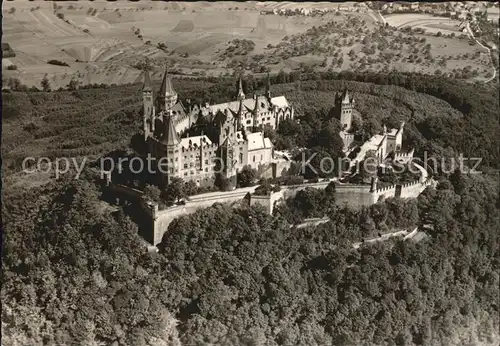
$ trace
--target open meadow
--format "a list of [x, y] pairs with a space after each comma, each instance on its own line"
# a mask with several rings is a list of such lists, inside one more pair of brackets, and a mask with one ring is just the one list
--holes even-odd
[[[244, 70], [258, 73], [300, 70], [331, 71], [352, 70], [362, 71], [393, 70], [446, 74], [458, 78], [482, 80], [489, 78], [491, 73], [489, 58], [483, 49], [459, 31], [457, 22], [450, 19], [414, 14], [399, 14], [386, 17], [391, 28], [383, 29], [370, 9], [354, 7], [355, 11], [335, 11], [341, 5], [333, 3], [250, 2], [246, 3], [226, 2], [219, 4], [207, 2], [186, 3], [77, 2], [39, 2], [22, 1], [3, 3], [3, 42], [8, 44], [16, 56], [8, 55], [2, 60], [3, 86], [9, 85], [9, 78], [18, 78], [24, 85], [40, 87], [41, 80], [47, 75], [51, 89], [65, 88], [72, 79], [80, 84], [121, 84], [139, 82], [144, 62], [148, 61], [156, 78], [166, 63], [173, 73], [195, 76], [229, 74]], [[290, 11], [298, 9], [331, 11], [307, 16], [295, 15], [261, 14], [270, 11]], [[352, 6], [346, 3], [341, 6]]]

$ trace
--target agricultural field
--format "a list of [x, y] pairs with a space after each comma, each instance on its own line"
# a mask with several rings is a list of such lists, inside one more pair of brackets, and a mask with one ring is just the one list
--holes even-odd
[[[164, 65], [168, 65], [172, 73], [196, 76], [230, 74], [240, 70], [258, 73], [298, 70], [337, 71], [345, 69], [419, 71], [429, 73], [444, 73], [469, 79], [487, 79], [490, 73], [489, 59], [484, 50], [459, 31], [457, 23], [449, 19], [414, 14], [386, 16], [391, 29], [381, 30], [381, 18], [366, 8], [358, 12], [332, 12], [311, 16], [262, 15], [262, 10], [338, 9], [339, 3], [250, 2], [246, 3], [227, 2], [220, 4], [205, 2], [192, 3], [70, 2], [32, 2], [25, 1], [3, 3], [3, 42], [7, 43], [16, 56], [10, 54], [2, 60], [3, 86], [8, 85], [9, 78], [18, 78], [24, 85], [40, 87], [41, 80], [46, 76], [52, 89], [63, 88], [72, 80], [81, 84], [121, 84], [138, 82], [143, 74], [139, 66], [147, 60], [152, 67], [154, 76], [159, 76]], [[62, 61], [70, 66], [48, 65], [49, 60]], [[365, 44], [367, 38], [375, 41]], [[435, 37], [439, 31], [441, 37]]]
[[425, 30], [426, 32], [436, 34], [440, 32], [444, 35], [448, 35], [453, 33], [458, 36], [461, 32], [460, 25], [462, 21], [443, 17], [436, 17], [428, 14], [408, 13], [397, 14], [385, 15], [384, 18], [389, 25], [398, 28], [402, 28], [409, 27], [413, 29], [418, 28]]

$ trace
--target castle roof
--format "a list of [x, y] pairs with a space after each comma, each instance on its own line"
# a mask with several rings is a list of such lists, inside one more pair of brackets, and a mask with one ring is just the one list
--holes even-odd
[[223, 147], [227, 147], [226, 148], [232, 145], [232, 142], [229, 136], [224, 140], [224, 141], [221, 146]]
[[150, 77], [149, 72], [147, 69], [144, 74], [144, 82], [142, 90], [145, 91], [152, 91], [152, 83]]
[[279, 96], [271, 98], [271, 103], [276, 106], [280, 108], [290, 107], [289, 106], [288, 102], [285, 97], [286, 96]]
[[377, 151], [385, 137], [385, 135], [377, 134], [373, 136], [366, 142], [360, 147], [360, 150], [357, 155], [353, 162], [360, 161], [364, 159], [366, 155], [370, 150]]
[[164, 122], [165, 125], [163, 134], [161, 140], [162, 143], [169, 146], [172, 145], [178, 145], [180, 142], [179, 138], [175, 129], [173, 118], [172, 116], [164, 116], [164, 118], [166, 118]]
[[[226, 109], [230, 110], [234, 114], [238, 114], [240, 107], [240, 101], [231, 101], [229, 102], [221, 103], [219, 104], [209, 105], [210, 110], [213, 114], [217, 114], [220, 110], [223, 114]], [[256, 105], [263, 103], [265, 108], [269, 107], [269, 102], [266, 96], [259, 95], [256, 100], [252, 98], [248, 98], [243, 100], [243, 107], [249, 112], [254, 112]], [[271, 98], [271, 104], [276, 106], [280, 108], [285, 108], [290, 106], [284, 96], [279, 96]]]
[[167, 69], [165, 69], [165, 71], [161, 86], [160, 87], [159, 94], [164, 95], [171, 94], [169, 95], [176, 94], [176, 93], [172, 85], [172, 83], [170, 77], [169, 77]]
[[255, 133], [251, 133], [247, 134], [248, 147], [248, 151], [250, 151], [262, 149], [272, 148], [272, 144], [269, 138], [265, 138], [263, 132], [253, 132]]
[[187, 115], [186, 109], [184, 108], [183, 104], [179, 101], [170, 109], [172, 109], [173, 115], [177, 118], [181, 118]]
[[389, 131], [387, 133], [388, 136], [396, 136], [396, 134], [397, 134], [399, 130], [394, 128]]
[[345, 89], [342, 95], [342, 103], [350, 103], [350, 101], [349, 94], [347, 89]]

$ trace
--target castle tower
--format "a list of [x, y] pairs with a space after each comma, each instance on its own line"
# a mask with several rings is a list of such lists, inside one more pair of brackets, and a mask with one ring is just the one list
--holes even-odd
[[335, 99], [335, 105], [337, 113], [340, 117], [340, 121], [342, 130], [347, 131], [351, 129], [352, 123], [352, 112], [354, 108], [354, 103], [355, 105], [354, 99], [349, 96], [347, 89], [346, 88], [340, 97], [336, 94]]
[[237, 112], [236, 125], [236, 131], [241, 130], [243, 130], [242, 120], [243, 114], [243, 101], [244, 100], [240, 99], [238, 113]]
[[242, 79], [240, 75], [239, 81], [239, 85], [238, 89], [237, 100], [243, 100], [245, 99], [245, 95], [243, 89], [242, 83]]
[[[163, 156], [168, 158], [168, 167], [162, 166], [162, 170], [158, 170], [159, 173], [162, 174], [161, 181], [163, 183], [170, 183], [172, 177], [173, 177], [176, 170], [175, 163], [176, 162], [175, 157], [180, 157], [180, 149], [179, 151], [180, 144], [180, 140], [175, 129], [173, 118], [171, 111], [163, 114], [163, 125], [164, 127], [162, 136], [160, 142], [163, 144], [164, 150]], [[166, 176], [162, 173], [168, 172]], [[177, 162], [181, 162], [178, 159]]]
[[166, 68], [165, 71], [161, 86], [158, 95], [158, 110], [164, 111], [172, 109], [177, 102], [178, 96], [172, 85], [172, 83]]
[[222, 161], [223, 166], [220, 174], [225, 178], [229, 180], [231, 187], [236, 187], [236, 174], [237, 174], [234, 155], [234, 143], [228, 136], [223, 143], [220, 148], [220, 157]]
[[271, 93], [270, 89], [271, 85], [269, 71], [267, 74], [267, 79], [265, 95], [269, 102], [270, 102], [271, 98]]
[[144, 81], [142, 90], [143, 96], [143, 121], [144, 119], [143, 128], [145, 141], [149, 136], [153, 134], [154, 130], [154, 111], [153, 92], [152, 83], [150, 78], [149, 71], [145, 70]]
[[257, 125], [259, 112], [258, 103], [258, 98], [256, 94], [254, 94], [254, 102], [255, 100], [254, 108], [252, 112], [252, 132], [256, 132], [258, 131], [258, 127]]

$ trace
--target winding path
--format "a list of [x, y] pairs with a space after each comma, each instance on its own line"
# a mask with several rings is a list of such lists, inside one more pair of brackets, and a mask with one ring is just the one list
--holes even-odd
[[358, 242], [353, 244], [353, 249], [358, 249], [362, 244], [366, 244], [378, 242], [387, 240], [394, 237], [403, 236], [403, 240], [407, 240], [413, 238], [418, 232], [419, 234], [418, 227], [415, 227], [411, 232], [408, 230], [402, 230], [384, 234], [379, 237], [371, 239], [366, 240], [363, 242]]
[[497, 74], [496, 68], [494, 65], [493, 58], [492, 60], [491, 54], [491, 50], [490, 48], [483, 45], [474, 35], [470, 27], [470, 23], [468, 21], [466, 25], [466, 30], [467, 30], [471, 38], [475, 40], [477, 44], [488, 51], [488, 55], [493, 68], [493, 76], [485, 81], [483, 82], [487, 83], [495, 79], [496, 77], [496, 72]]

